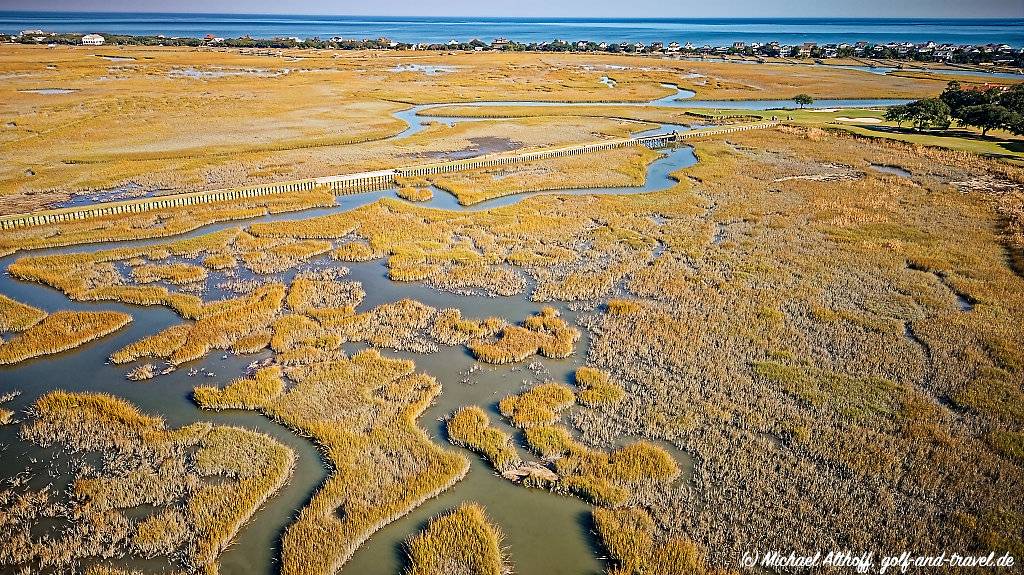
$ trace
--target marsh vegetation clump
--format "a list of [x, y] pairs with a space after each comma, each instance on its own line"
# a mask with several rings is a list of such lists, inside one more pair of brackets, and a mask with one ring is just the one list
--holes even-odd
[[230, 254], [226, 253], [212, 253], [206, 256], [202, 261], [203, 266], [211, 270], [220, 271], [236, 268], [238, 264], [237, 259]]
[[409, 565], [404, 575], [450, 575], [454, 574], [505, 575], [511, 572], [501, 547], [503, 537], [499, 528], [490, 522], [483, 507], [477, 503], [463, 503], [456, 509], [431, 519], [425, 529], [406, 542]]
[[404, 187], [399, 187], [396, 193], [401, 198], [411, 202], [423, 202], [428, 201], [433, 198], [433, 191], [428, 187], [423, 186], [419, 187], [403, 186]]
[[353, 241], [344, 243], [339, 246], [331, 252], [331, 256], [335, 259], [348, 262], [359, 262], [372, 260], [378, 257], [366, 243]]
[[463, 318], [461, 311], [456, 308], [447, 308], [438, 312], [431, 327], [431, 336], [440, 343], [448, 345], [458, 345], [467, 343], [471, 340], [484, 338], [492, 336], [505, 327], [507, 323], [502, 318], [490, 317], [480, 320]]
[[364, 342], [377, 347], [430, 353], [437, 350], [436, 344], [429, 339], [429, 329], [436, 313], [436, 309], [411, 299], [403, 299], [398, 301], [379, 305], [363, 313], [348, 315], [339, 314], [331, 317], [321, 316], [321, 323], [330, 333], [338, 335], [343, 342], [351, 341]]
[[18, 390], [14, 390], [0, 395], [0, 425], [9, 425], [15, 422], [14, 417], [16, 412], [2, 407], [3, 404], [8, 402], [22, 393]]
[[579, 330], [571, 326], [560, 317], [558, 311], [551, 307], [546, 307], [539, 313], [526, 319], [522, 326], [507, 326], [502, 329], [493, 343], [481, 339], [470, 341], [468, 347], [477, 359], [488, 363], [497, 364], [520, 362], [532, 355], [537, 354], [552, 358], [566, 358], [573, 352], [574, 346], [580, 336]]
[[553, 423], [558, 419], [558, 413], [573, 404], [576, 398], [571, 389], [564, 385], [554, 382], [547, 382], [531, 388], [522, 394], [505, 396], [499, 403], [499, 411], [515, 426], [524, 429], [540, 425], [545, 425]]
[[522, 463], [510, 435], [491, 425], [488, 415], [480, 408], [476, 406], [468, 406], [460, 409], [447, 421], [446, 428], [450, 441], [456, 445], [467, 448], [482, 454], [499, 473], [505, 473], [519, 467]]
[[264, 340], [266, 332], [279, 313], [285, 298], [285, 287], [281, 284], [269, 284], [258, 289], [248, 296], [218, 301], [203, 305], [197, 313], [196, 322], [175, 325], [117, 350], [110, 357], [116, 363], [126, 363], [142, 357], [154, 357], [167, 359], [172, 365], [178, 365], [203, 357], [212, 349], [230, 350], [236, 343], [241, 342], [240, 352], [255, 352], [255, 344]]
[[135, 281], [141, 284], [164, 282], [177, 285], [198, 282], [206, 279], [208, 273], [203, 267], [181, 263], [161, 265], [146, 264], [137, 266], [132, 268], [132, 276]]
[[608, 550], [614, 565], [608, 572], [618, 575], [639, 575], [647, 573], [657, 573], [667, 575], [695, 575], [716, 574], [725, 575], [729, 571], [708, 568], [704, 558], [695, 544], [685, 537], [660, 535], [658, 527], [647, 511], [637, 507], [629, 507], [615, 510], [597, 506], [593, 512], [594, 523], [603, 546]]
[[[216, 560], [246, 521], [288, 479], [295, 459], [292, 451], [268, 436], [239, 428], [198, 423], [177, 429], [166, 429], [163, 419], [143, 413], [124, 400], [105, 394], [53, 391], [39, 398], [29, 411], [30, 418], [22, 425], [21, 437], [42, 447], [59, 447], [69, 458], [97, 454], [96, 463], [72, 466], [71, 489], [67, 495], [44, 488], [11, 487], [0, 493], [6, 511], [0, 531], [7, 543], [0, 564], [13, 570], [46, 571], [77, 571], [98, 561], [161, 558], [181, 573], [217, 573]], [[66, 526], [55, 535], [38, 535], [47, 522], [62, 521]]]
[[157, 358], [167, 358], [176, 350], [184, 345], [192, 329], [192, 324], [179, 324], [165, 329], [157, 333], [131, 343], [117, 350], [111, 354], [110, 359], [114, 364], [124, 364], [142, 358], [152, 357]]
[[196, 295], [177, 292], [160, 285], [134, 285], [118, 270], [118, 264], [143, 261], [162, 261], [172, 257], [197, 258], [206, 253], [223, 251], [239, 234], [239, 229], [227, 229], [222, 231], [145, 247], [111, 249], [94, 252], [22, 257], [8, 267], [12, 275], [22, 280], [42, 283], [59, 290], [72, 299], [80, 301], [118, 301], [140, 305], [162, 305], [170, 307], [185, 318], [196, 318], [202, 307], [202, 299]]
[[247, 268], [258, 274], [270, 274], [285, 271], [315, 256], [326, 253], [332, 249], [331, 242], [308, 240], [306, 241], [284, 242], [277, 242], [270, 246], [261, 245], [252, 250], [241, 253], [241, 259]]
[[19, 302], [0, 293], [0, 334], [7, 332], [18, 332], [25, 331], [46, 317], [46, 312], [32, 306]]
[[115, 332], [132, 321], [132, 317], [126, 313], [109, 311], [103, 312], [69, 311], [60, 311], [49, 315], [8, 341], [0, 343], [0, 365], [8, 365], [36, 357], [53, 354], [72, 349]]
[[138, 366], [129, 371], [126, 375], [126, 379], [133, 381], [140, 381], [152, 379], [157, 373], [155, 364], [147, 363]]
[[204, 386], [196, 387], [193, 391], [193, 399], [201, 408], [218, 410], [229, 409], [237, 409], [256, 410], [270, 402], [284, 391], [284, 383], [281, 366], [270, 366], [259, 370], [250, 378], [242, 378], [234, 380], [227, 387]]
[[575, 382], [580, 391], [576, 394], [576, 398], [581, 404], [592, 407], [604, 404], [616, 404], [624, 398], [625, 393], [622, 387], [611, 381], [610, 375], [604, 371], [589, 366], [580, 368], [575, 372]]
[[289, 288], [287, 299], [288, 306], [296, 313], [313, 315], [314, 317], [322, 310], [344, 310], [350, 313], [354, 313], [354, 309], [360, 304], [365, 296], [365, 292], [359, 282], [340, 282], [332, 280], [319, 280], [299, 277], [295, 279]]

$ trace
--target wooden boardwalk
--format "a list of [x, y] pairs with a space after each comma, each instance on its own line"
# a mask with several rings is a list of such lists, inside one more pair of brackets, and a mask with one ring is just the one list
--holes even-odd
[[452, 161], [417, 165], [387, 170], [339, 175], [233, 188], [167, 195], [123, 201], [99, 203], [82, 206], [0, 216], [0, 230], [11, 230], [25, 227], [75, 221], [112, 215], [138, 213], [158, 209], [188, 206], [299, 191], [328, 189], [339, 195], [387, 189], [395, 186], [396, 177], [419, 176], [526, 162], [543, 159], [587, 154], [603, 150], [635, 146], [659, 148], [681, 141], [754, 129], [772, 128], [780, 122], [770, 121], [683, 132], [666, 133], [515, 153], [493, 154]]

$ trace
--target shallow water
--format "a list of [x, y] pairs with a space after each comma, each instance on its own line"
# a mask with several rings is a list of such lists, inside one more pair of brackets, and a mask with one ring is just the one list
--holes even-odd
[[[732, 109], [745, 110], [793, 110], [798, 109], [798, 105], [791, 100], [771, 99], [765, 100], [687, 100], [681, 106], [695, 108], [728, 110]], [[834, 108], [874, 108], [901, 105], [911, 101], [906, 99], [816, 99], [814, 103], [803, 107], [807, 109]]]
[[238, 76], [249, 76], [267, 78], [277, 77], [289, 74], [291, 70], [286, 68], [281, 70], [257, 69], [223, 69], [219, 68], [207, 69], [200, 69], [192, 67], [185, 68], [175, 68], [168, 72], [168, 77], [175, 78], [205, 79]]
[[69, 94], [77, 92], [77, 89], [61, 88], [45, 88], [43, 89], [31, 89], [17, 90], [22, 93], [29, 93], [45, 95], [56, 95]]
[[161, 190], [145, 190], [133, 181], [123, 185], [112, 188], [74, 195], [66, 200], [48, 205], [53, 209], [84, 206], [97, 203], [117, 201], [155, 196]]
[[400, 72], [418, 72], [431, 76], [458, 71], [458, 66], [444, 65], [422, 64], [401, 64], [388, 69], [388, 71], [397, 73]]
[[904, 177], [912, 177], [912, 173], [905, 169], [897, 166], [876, 164], [871, 164], [870, 168], [876, 171], [882, 173]]

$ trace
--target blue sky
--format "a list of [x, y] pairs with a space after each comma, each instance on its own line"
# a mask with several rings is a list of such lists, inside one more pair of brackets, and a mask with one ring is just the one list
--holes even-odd
[[62, 0], [0, 0], [0, 10], [51, 10], [240, 13], [455, 16], [587, 17], [835, 17], [1024, 18], [1024, 0], [853, 0], [818, 2], [811, 0], [692, 0], [632, 2], [621, 0], [517, 0], [507, 1], [456, 0], [441, 2], [418, 0], [331, 1], [325, 0]]

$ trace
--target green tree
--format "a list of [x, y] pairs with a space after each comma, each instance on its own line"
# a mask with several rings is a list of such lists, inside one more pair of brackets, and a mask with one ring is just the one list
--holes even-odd
[[812, 96], [802, 93], [793, 97], [793, 101], [800, 105], [801, 110], [805, 105], [813, 104], [814, 100]]
[[899, 128], [901, 127], [903, 122], [909, 121], [911, 119], [909, 106], [905, 105], [897, 105], [888, 107], [884, 115], [885, 121], [895, 122]]
[[1017, 116], [1001, 105], [990, 103], [963, 108], [960, 112], [960, 123], [964, 125], [980, 128], [984, 137], [990, 129], [1009, 127], [1014, 123]]
[[952, 81], [947, 84], [946, 89], [940, 94], [939, 98], [949, 107], [951, 115], [960, 120], [960, 111], [965, 108], [975, 106], [991, 103], [993, 100], [993, 93], [985, 91], [975, 90], [964, 90], [958, 81]]
[[1024, 84], [1015, 84], [1014, 86], [1002, 92], [998, 95], [997, 102], [1016, 116], [1011, 123], [1011, 131], [1016, 134], [1020, 135], [1024, 135]]
[[938, 128], [943, 129], [948, 128], [951, 122], [950, 109], [948, 105], [939, 98], [929, 98], [920, 100], [907, 104], [908, 112], [908, 119], [912, 121], [915, 127], [919, 131], [925, 129]]

